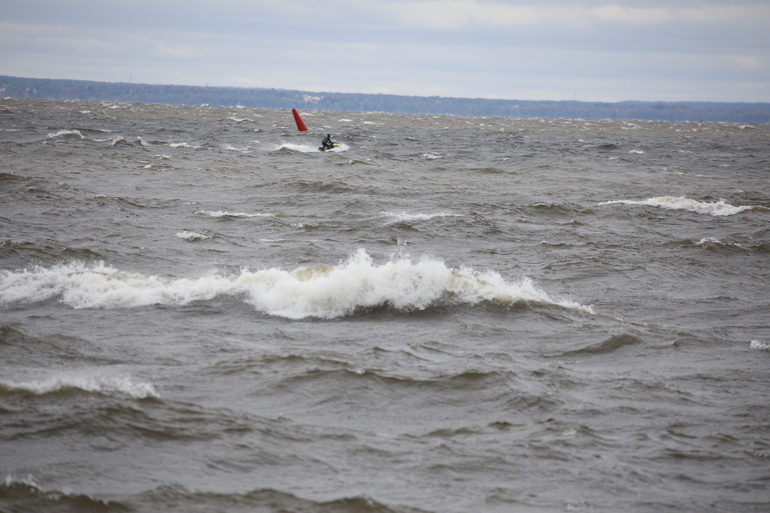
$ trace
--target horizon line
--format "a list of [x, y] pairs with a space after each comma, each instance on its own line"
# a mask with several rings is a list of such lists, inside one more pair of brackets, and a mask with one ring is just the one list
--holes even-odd
[[233, 86], [219, 85], [215, 86], [172, 83], [153, 83], [126, 81], [93, 80], [89, 79], [22, 77], [7, 75], [0, 75], [0, 79], [4, 77], [25, 80], [40, 80], [86, 82], [109, 84], [152, 86], [163, 86], [220, 89], [269, 90], [304, 93], [336, 95], [352, 95], [385, 96], [412, 98], [441, 98], [457, 100], [470, 100], [516, 102], [542, 102], [565, 103], [620, 104], [626, 103], [649, 104], [675, 104], [679, 103], [694, 104], [721, 104], [770, 105], [770, 101], [766, 102], [762, 101], [751, 102], [743, 101], [688, 100], [635, 100], [631, 99], [615, 101], [580, 100], [576, 99], [568, 100], [556, 100], [550, 99], [546, 100], [503, 98], [475, 97], [466, 96], [416, 95], [389, 93], [347, 92], [341, 91], [317, 91], [279, 87]]

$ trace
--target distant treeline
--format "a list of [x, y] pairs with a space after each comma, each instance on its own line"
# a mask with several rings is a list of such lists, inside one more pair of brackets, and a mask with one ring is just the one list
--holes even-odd
[[157, 103], [161, 104], [235, 106], [284, 109], [299, 108], [318, 110], [361, 112], [381, 112], [486, 116], [556, 118], [727, 122], [746, 123], [770, 123], [770, 103], [668, 102], [645, 102], [631, 101], [615, 103], [568, 101], [532, 101], [406, 96], [383, 94], [323, 93], [276, 89], [136, 84], [54, 79], [37, 79], [0, 76], [0, 96], [45, 99]]

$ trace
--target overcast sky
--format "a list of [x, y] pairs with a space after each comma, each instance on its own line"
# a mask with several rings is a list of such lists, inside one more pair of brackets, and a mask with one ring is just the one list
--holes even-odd
[[680, 100], [770, 102], [770, 0], [689, 1], [685, 0], [315, 0], [151, 0], [0, 0], [0, 74], [24, 77], [59, 78], [141, 83], [279, 88], [311, 91], [540, 100], [622, 101], [626, 100], [675, 101]]

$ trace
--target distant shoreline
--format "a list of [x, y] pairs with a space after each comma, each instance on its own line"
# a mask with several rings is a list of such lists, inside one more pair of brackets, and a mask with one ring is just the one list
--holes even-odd
[[770, 103], [684, 102], [653, 102], [627, 101], [614, 103], [570, 101], [537, 101], [408, 96], [383, 94], [345, 93], [325, 93], [278, 89], [192, 86], [103, 82], [82, 80], [25, 78], [0, 75], [0, 97], [31, 98], [63, 100], [134, 102], [180, 105], [196, 105], [237, 106], [261, 108], [295, 108], [309, 110], [362, 112], [382, 112], [416, 114], [437, 114], [539, 118], [611, 119], [690, 122], [770, 123]]

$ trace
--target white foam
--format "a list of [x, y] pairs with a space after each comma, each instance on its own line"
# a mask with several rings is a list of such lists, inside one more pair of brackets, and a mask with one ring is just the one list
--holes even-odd
[[63, 130], [56, 133], [49, 133], [48, 138], [50, 139], [62, 137], [72, 137], [82, 139], [86, 139], [79, 130]]
[[553, 300], [526, 278], [517, 283], [510, 283], [497, 273], [449, 268], [440, 260], [425, 258], [415, 261], [405, 257], [394, 258], [378, 266], [364, 250], [360, 250], [346, 261], [334, 266], [303, 267], [290, 271], [274, 268], [255, 271], [244, 270], [240, 274], [227, 276], [215, 274], [192, 279], [164, 277], [120, 271], [100, 264], [91, 267], [81, 263], [13, 272], [0, 270], [0, 303], [33, 302], [56, 299], [70, 308], [129, 308], [160, 304], [167, 305], [184, 305], [196, 301], [206, 301], [222, 295], [237, 297], [264, 313], [294, 319], [313, 317], [330, 319], [350, 315], [360, 308], [370, 308], [388, 305], [400, 311], [421, 310], [435, 305], [476, 304], [485, 301], [512, 304], [520, 301], [554, 305], [593, 314], [593, 309], [570, 300]]
[[73, 372], [58, 374], [45, 379], [22, 382], [0, 381], [0, 388], [13, 392], [24, 392], [41, 395], [74, 389], [78, 389], [86, 392], [114, 396], [127, 396], [135, 399], [156, 398], [160, 397], [151, 383], [135, 383], [129, 376], [117, 375], [98, 370], [86, 370], [77, 373]]
[[191, 145], [185, 142], [180, 142], [182, 143], [169, 143], [169, 147], [174, 148], [183, 148], [200, 149], [201, 147], [199, 146]]
[[274, 214], [258, 213], [242, 213], [244, 212], [233, 213], [225, 211], [205, 211], [201, 210], [196, 212], [196, 215], [206, 215], [210, 217], [218, 218], [225, 217], [245, 218], [258, 217], [274, 217]]
[[763, 343], [757, 340], [752, 340], [750, 343], [750, 348], [753, 349], [757, 350], [770, 351], [770, 344], [766, 343]]
[[421, 221], [426, 221], [438, 217], [463, 217], [461, 214], [443, 213], [423, 214], [425, 213], [410, 214], [406, 212], [399, 213], [387, 212], [380, 212], [380, 215], [387, 218], [389, 224], [400, 222]]
[[285, 143], [280, 145], [273, 148], [273, 151], [277, 151], [283, 149], [288, 149], [294, 151], [302, 152], [304, 153], [315, 152], [319, 151], [317, 146], [300, 145], [288, 143]]
[[178, 233], [175, 235], [179, 238], [190, 241], [196, 241], [209, 239], [212, 237], [207, 235], [192, 231], [183, 231]]
[[624, 200], [609, 201], [601, 203], [599, 205], [617, 204], [640, 205], [654, 206], [666, 209], [683, 210], [715, 216], [727, 216], [734, 215], [747, 210], [758, 208], [754, 206], [734, 206], [727, 204], [724, 200], [714, 203], [702, 202], [684, 197], [679, 197], [665, 196], [650, 198], [642, 201]]
[[249, 147], [248, 146], [244, 148], [238, 148], [230, 144], [223, 144], [221, 149], [232, 151], [236, 151], [240, 152], [247, 153], [251, 151]]

